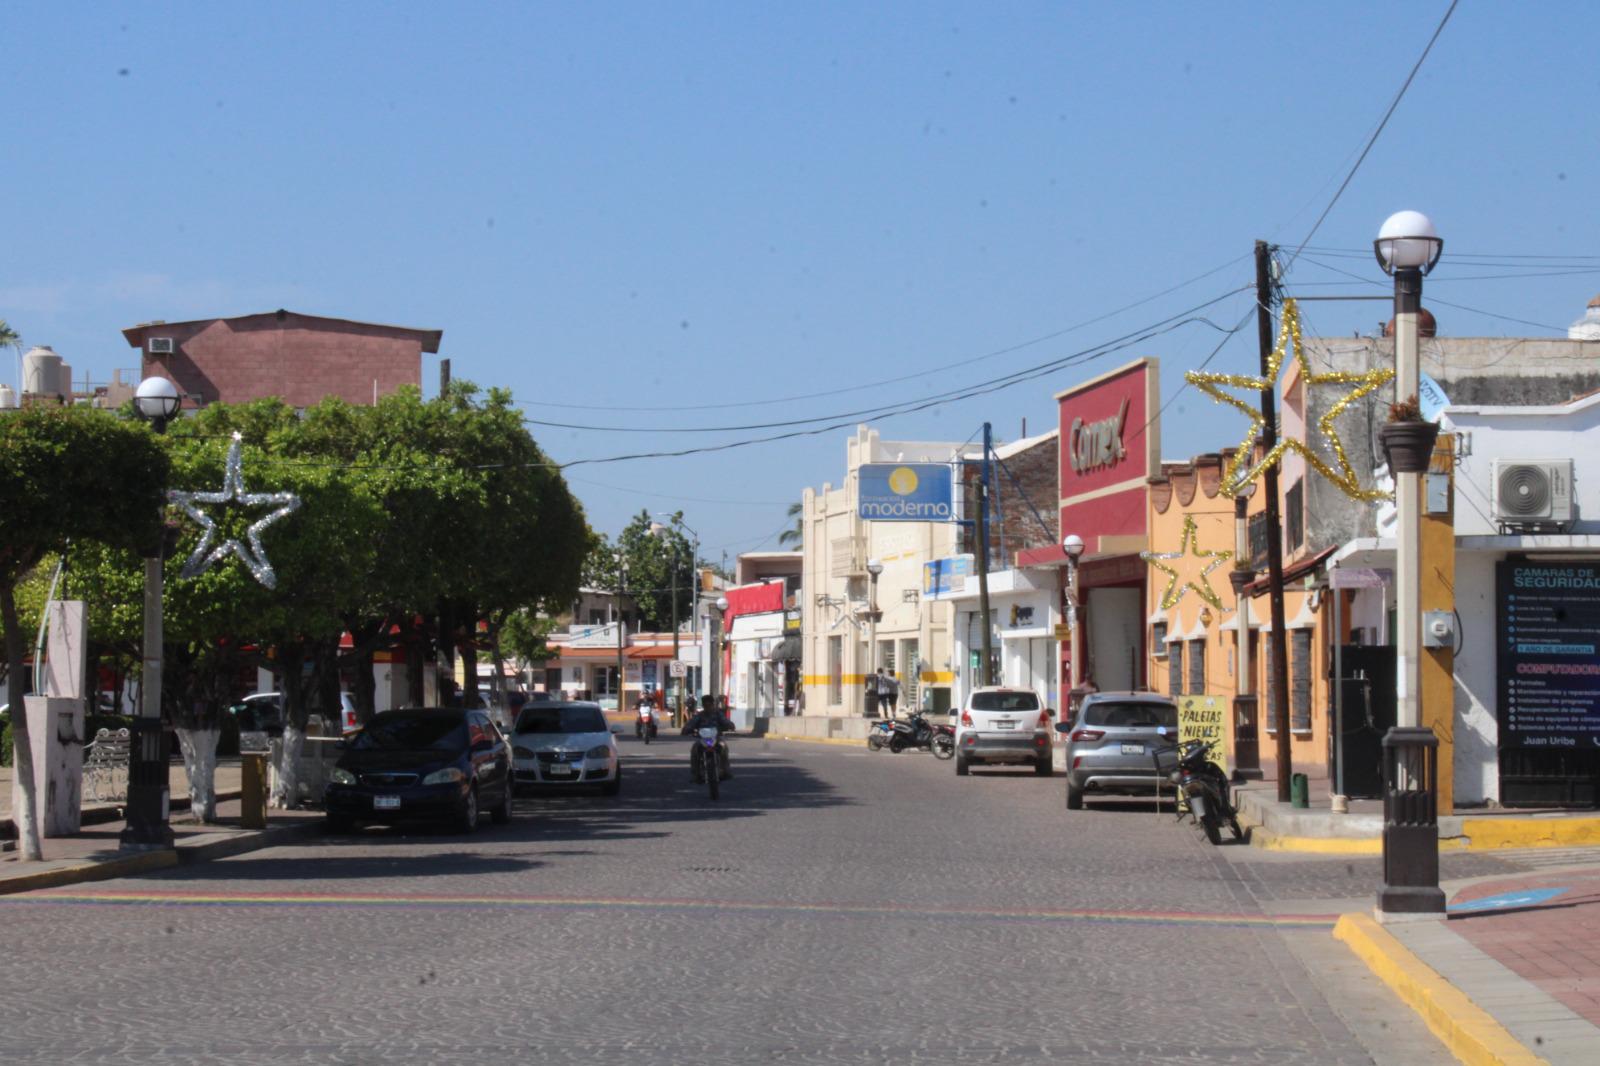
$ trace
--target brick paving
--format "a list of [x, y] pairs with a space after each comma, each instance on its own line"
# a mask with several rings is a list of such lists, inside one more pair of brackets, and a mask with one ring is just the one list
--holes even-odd
[[[1062, 779], [998, 770], [961, 778], [932, 758], [782, 742], [734, 741], [736, 775], [715, 805], [687, 778], [685, 745], [668, 739], [646, 748], [626, 738], [622, 796], [542, 796], [519, 801], [516, 820], [469, 837], [425, 829], [310, 837], [292, 846], [99, 883], [0, 898], [9, 976], [0, 981], [0, 1061], [24, 1063], [411, 1062], [1013, 1062], [1420, 1064], [1449, 1061], [1416, 1018], [1340, 955], [1324, 923], [1273, 920], [1228, 860], [1196, 831], [1130, 803], [1064, 811]], [[62, 965], [64, 945], [95, 966]]]
[[1600, 1026], [1600, 868], [1497, 879], [1472, 886], [1450, 899], [1451, 906], [1478, 899], [1538, 889], [1563, 888], [1564, 892], [1528, 908], [1455, 915], [1449, 923], [1450, 929], [1590, 1022]]

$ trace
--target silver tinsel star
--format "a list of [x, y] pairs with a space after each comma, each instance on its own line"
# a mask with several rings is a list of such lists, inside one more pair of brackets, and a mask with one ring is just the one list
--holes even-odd
[[[241, 435], [235, 431], [227, 456], [224, 486], [220, 492], [192, 492], [168, 490], [169, 501], [178, 505], [203, 528], [202, 538], [183, 566], [180, 576], [187, 579], [197, 576], [232, 553], [240, 558], [257, 581], [268, 588], [275, 588], [276, 576], [260, 542], [260, 534], [269, 526], [300, 507], [300, 497], [290, 492], [248, 493], [244, 491], [241, 472]], [[216, 535], [215, 521], [196, 507], [195, 503], [206, 504], [234, 503], [249, 507], [276, 505], [275, 509], [262, 516], [247, 528], [248, 548], [232, 538], [215, 547], [210, 546]]]

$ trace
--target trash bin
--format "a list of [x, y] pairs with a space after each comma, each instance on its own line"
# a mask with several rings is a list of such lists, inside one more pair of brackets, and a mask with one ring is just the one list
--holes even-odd
[[1307, 775], [1302, 773], [1291, 774], [1291, 806], [1295, 808], [1309, 808], [1309, 784]]
[[878, 703], [878, 693], [869, 687], [865, 693], [865, 717], [877, 717], [879, 714]]
[[241, 825], [245, 828], [265, 829], [267, 824], [268, 795], [267, 780], [267, 752], [246, 752], [241, 755]]

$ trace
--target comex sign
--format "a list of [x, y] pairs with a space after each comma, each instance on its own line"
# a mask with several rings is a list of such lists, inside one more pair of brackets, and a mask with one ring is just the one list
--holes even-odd
[[1126, 457], [1123, 435], [1129, 403], [1124, 397], [1117, 415], [1087, 424], [1080, 418], [1074, 418], [1070, 428], [1069, 455], [1072, 468], [1076, 473], [1083, 474], [1104, 467], [1110, 466]]
[[863, 464], [858, 469], [858, 515], [862, 520], [883, 521], [953, 521], [955, 517], [952, 499], [952, 467], [942, 464]]

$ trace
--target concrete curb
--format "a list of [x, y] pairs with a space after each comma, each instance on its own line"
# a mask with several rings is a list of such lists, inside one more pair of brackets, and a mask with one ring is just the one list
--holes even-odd
[[865, 740], [861, 738], [854, 738], [814, 737], [794, 735], [767, 734], [756, 738], [765, 741], [785, 741], [817, 744], [851, 746], [858, 747], [864, 750], [870, 750]]
[[162, 849], [41, 870], [0, 876], [0, 895], [13, 894], [128, 876], [181, 865], [190, 865], [281, 845], [318, 832], [323, 824], [322, 818], [307, 818], [301, 823], [242, 833], [207, 842]]
[[175, 866], [179, 863], [177, 850], [168, 848], [114, 858], [0, 877], [0, 894], [13, 894], [132, 875]]
[[1332, 936], [1346, 944], [1398, 997], [1415, 1011], [1457, 1060], [1470, 1066], [1501, 1064], [1508, 1066], [1531, 1066], [1548, 1063], [1517, 1041], [1510, 1033], [1472, 1000], [1420, 960], [1367, 914], [1343, 914], [1336, 924]]
[[[1566, 823], [1528, 819], [1509, 821], [1473, 819], [1471, 833], [1458, 837], [1442, 837], [1439, 841], [1439, 852], [1487, 852], [1536, 848], [1565, 848], [1600, 845], [1600, 826], [1589, 828], [1586, 823], [1600, 820], [1578, 819]], [[1250, 827], [1250, 844], [1263, 850], [1330, 855], [1378, 856], [1383, 852], [1382, 838], [1318, 837], [1277, 835], [1258, 825]]]

